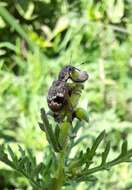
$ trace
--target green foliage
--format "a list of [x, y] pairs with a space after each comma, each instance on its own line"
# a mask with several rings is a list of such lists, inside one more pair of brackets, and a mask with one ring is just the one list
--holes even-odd
[[[46, 98], [47, 94], [47, 90], [61, 68], [70, 62], [75, 66], [87, 60], [87, 63], [79, 66], [88, 72], [90, 76], [89, 82], [86, 83], [85, 90], [82, 94], [79, 107], [84, 107], [88, 112], [89, 123], [77, 122], [73, 130], [73, 135], [78, 131], [77, 136], [71, 143], [72, 151], [69, 150], [69, 156], [72, 166], [72, 159], [76, 157], [78, 164], [79, 156], [79, 150], [83, 150], [80, 155], [86, 154], [86, 147], [91, 147], [99, 133], [105, 129], [107, 134], [97, 150], [96, 156], [92, 159], [94, 163], [89, 167], [100, 166], [101, 160], [101, 154], [105, 155], [102, 162], [108, 157], [107, 163], [117, 157], [120, 153], [121, 140], [127, 141], [131, 146], [132, 138], [132, 60], [131, 56], [132, 36], [132, 26], [131, 22], [132, 18], [132, 5], [131, 0], [122, 1], [120, 0], [105, 0], [97, 1], [93, 0], [60, 1], [56, 0], [52, 1], [46, 0], [14, 1], [5, 0], [0, 2], [0, 144], [9, 144], [15, 156], [17, 153], [16, 143], [20, 144], [23, 149], [32, 149], [39, 163], [43, 163], [47, 166], [51, 165], [52, 150], [48, 147], [44, 133], [36, 126], [39, 119], [39, 111], [42, 106], [47, 110]], [[104, 190], [109, 189], [126, 190], [132, 188], [131, 180], [132, 176], [131, 164], [122, 164], [113, 168], [107, 172], [102, 172], [96, 173], [96, 179], [89, 175], [87, 176], [90, 181], [77, 185], [73, 182], [71, 186], [66, 186], [65, 190], [72, 190], [89, 189], [96, 190], [100, 189]], [[0, 189], [30, 189], [31, 185], [20, 175], [14, 172], [0, 162]], [[53, 133], [59, 139], [59, 126], [55, 125], [54, 121], [50, 117]], [[44, 174], [46, 183], [48, 183], [48, 167]], [[126, 150], [126, 144], [125, 142], [122, 149]], [[109, 140], [111, 143], [111, 148], [109, 153]], [[42, 121], [40, 125], [44, 130]], [[5, 153], [9, 151], [6, 148]], [[128, 152], [130, 150], [128, 145]]]
[[[43, 189], [47, 190], [53, 188], [57, 190], [62, 188], [60, 187], [64, 185], [70, 185], [73, 183], [77, 183], [83, 181], [91, 181], [97, 179], [92, 175], [95, 173], [104, 170], [109, 170], [113, 166], [117, 165], [123, 162], [132, 162], [132, 149], [128, 150], [127, 145], [127, 141], [124, 141], [122, 145], [121, 152], [116, 158], [110, 161], [107, 161], [110, 150], [110, 143], [108, 142], [104, 150], [101, 155], [101, 162], [99, 166], [91, 167], [89, 166], [93, 164], [93, 158], [95, 157], [97, 149], [104, 137], [105, 131], [101, 132], [94, 142], [91, 148], [87, 147], [86, 152], [80, 151], [78, 153], [74, 158], [70, 159], [67, 154], [67, 150], [64, 151], [67, 142], [63, 142], [67, 135], [67, 139], [70, 134], [61, 132], [65, 130], [63, 128], [60, 128], [59, 137], [61, 134], [61, 138], [57, 139], [57, 136], [51, 132], [52, 127], [46, 122], [48, 121], [43, 108], [41, 111], [42, 115], [41, 115], [43, 122], [40, 126], [43, 131], [42, 126], [46, 126], [50, 130], [45, 130], [49, 144], [53, 146], [54, 151], [60, 152], [59, 154], [64, 156], [59, 158], [58, 156], [51, 153], [52, 157], [51, 156], [52, 161], [46, 165], [42, 162], [37, 164], [36, 159], [32, 152], [28, 149], [27, 154], [20, 145], [19, 148], [20, 156], [18, 157], [13, 151], [9, 145], [7, 148], [8, 155], [3, 144], [0, 148], [0, 160], [21, 174], [25, 176], [29, 180], [31, 184], [34, 189]], [[58, 146], [60, 142], [62, 149], [59, 150]], [[64, 179], [61, 184], [61, 179], [62, 175]], [[70, 146], [70, 150], [74, 147]], [[65, 122], [63, 125], [67, 125]], [[66, 160], [62, 161], [62, 158]], [[60, 173], [56, 173], [56, 169], [58, 172]], [[56, 138], [56, 142], [55, 139], [53, 139]]]

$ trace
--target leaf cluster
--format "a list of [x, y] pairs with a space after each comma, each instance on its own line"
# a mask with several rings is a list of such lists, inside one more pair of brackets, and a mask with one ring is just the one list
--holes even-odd
[[[99, 134], [99, 135], [95, 140], [91, 148], [88, 147], [85, 152], [81, 151], [79, 151], [75, 157], [71, 159], [69, 158], [69, 154], [65, 158], [64, 171], [64, 175], [65, 179], [63, 185], [67, 185], [76, 184], [82, 181], [93, 181], [97, 180], [97, 179], [94, 174], [100, 171], [104, 170], [108, 170], [112, 167], [121, 163], [126, 162], [132, 162], [132, 149], [128, 150], [127, 145], [127, 141], [124, 141], [122, 145], [120, 154], [117, 157], [110, 161], [108, 161], [109, 159], [110, 146], [110, 142], [107, 143], [105, 149], [104, 147], [104, 151], [100, 154], [101, 158], [101, 163], [97, 166], [93, 166], [94, 164], [94, 158], [96, 155], [97, 149], [104, 138], [105, 136], [105, 131], [104, 131]], [[0, 148], [0, 161], [4, 162], [6, 164], [19, 173], [26, 177], [30, 182], [33, 188], [49, 190], [55, 182], [57, 173], [56, 175], [55, 171], [59, 164], [56, 155], [51, 152], [50, 151], [51, 157], [51, 161], [49, 158], [49, 160], [45, 165], [44, 162], [37, 163], [36, 159], [32, 151], [30, 150], [25, 151], [20, 145], [19, 147], [19, 151], [20, 155], [19, 156], [14, 152], [13, 151], [9, 145], [7, 149], [2, 145]], [[49, 142], [50, 145], [53, 145], [54, 141], [54, 139], [50, 139]], [[69, 149], [71, 149], [75, 146], [71, 146], [71, 148]]]
[[52, 160], [50, 158], [46, 163], [46, 164], [43, 162], [37, 163], [36, 157], [35, 156], [31, 150], [27, 150], [25, 151], [19, 144], [18, 148], [19, 152], [19, 156], [15, 153], [9, 145], [8, 145], [7, 149], [4, 145], [1, 145], [0, 148], [0, 161], [4, 162], [5, 164], [9, 166], [18, 173], [22, 175], [28, 179], [31, 184], [31, 185], [33, 188], [34, 189], [40, 189], [47, 190], [47, 186], [50, 186], [52, 170], [51, 169], [51, 164]]

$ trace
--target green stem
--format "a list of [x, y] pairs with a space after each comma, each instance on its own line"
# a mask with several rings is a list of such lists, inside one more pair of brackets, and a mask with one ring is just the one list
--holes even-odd
[[66, 149], [63, 150], [59, 153], [58, 164], [57, 174], [55, 183], [53, 185], [53, 189], [56, 190], [61, 190], [61, 188], [63, 185], [65, 176], [64, 171], [65, 162], [64, 164], [65, 160], [65, 153]]
[[127, 154], [127, 155], [124, 156], [120, 158], [120, 157], [117, 158], [112, 161], [108, 162], [104, 165], [102, 165], [89, 169], [88, 170], [88, 171], [83, 172], [76, 178], [80, 180], [80, 179], [84, 177], [82, 176], [87, 176], [100, 171], [108, 169], [114, 166], [124, 162], [127, 162], [129, 158], [132, 154], [132, 150], [129, 150]]

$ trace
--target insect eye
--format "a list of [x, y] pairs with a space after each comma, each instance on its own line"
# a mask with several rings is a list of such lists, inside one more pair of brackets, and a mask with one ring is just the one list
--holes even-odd
[[73, 71], [73, 69], [74, 68], [70, 67], [68, 69], [69, 72]]

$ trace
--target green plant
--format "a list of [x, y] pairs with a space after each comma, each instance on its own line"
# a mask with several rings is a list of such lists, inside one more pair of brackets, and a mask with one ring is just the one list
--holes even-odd
[[[35, 156], [31, 150], [25, 150], [19, 145], [19, 156], [14, 152], [10, 146], [6, 147], [3, 145], [0, 146], [0, 160], [27, 178], [30, 182], [33, 188], [33, 189], [46, 190], [52, 190], [50, 189], [59, 190], [66, 186], [75, 185], [83, 181], [93, 181], [97, 179], [94, 174], [103, 170], [108, 170], [112, 167], [121, 163], [126, 162], [132, 162], [132, 149], [128, 149], [127, 143], [126, 139], [122, 144], [121, 151], [117, 157], [109, 161], [108, 157], [110, 150], [110, 142], [107, 143], [105, 148], [100, 155], [101, 162], [98, 166], [94, 165], [94, 158], [96, 154], [98, 148], [105, 136], [105, 131], [101, 132], [98, 136], [93, 143], [91, 147], [87, 147], [85, 151], [79, 150], [76, 155], [72, 158], [69, 156], [73, 148], [80, 143], [82, 139], [78, 140], [75, 138], [79, 130], [82, 126], [82, 122], [83, 120], [88, 122], [88, 117], [86, 111], [81, 108], [77, 108], [77, 103], [79, 99], [81, 91], [79, 89], [81, 84], [75, 85], [70, 97], [68, 98], [76, 99], [76, 103], [74, 100], [72, 105], [74, 108], [75, 116], [78, 120], [73, 126], [73, 120], [69, 119], [69, 113], [65, 112], [65, 116], [62, 121], [54, 126], [51, 126], [50, 122], [44, 109], [41, 109], [41, 121], [39, 125], [41, 129], [46, 135], [49, 145], [48, 154], [48, 158], [44, 156], [44, 161], [39, 163], [37, 161]], [[75, 83], [73, 80], [73, 84]]]
[[[82, 97], [79, 104], [87, 110], [90, 115], [89, 123], [83, 122], [74, 140], [75, 142], [69, 157], [70, 159], [74, 158], [75, 153], [78, 154], [80, 149], [85, 152], [87, 146], [91, 147], [96, 136], [104, 129], [108, 132], [96, 153], [92, 167], [100, 163], [100, 153], [103, 149], [107, 141], [111, 141], [111, 149], [108, 160], [115, 158], [119, 153], [122, 140], [127, 140], [131, 146], [132, 142], [132, 96], [130, 92], [132, 91], [132, 60], [131, 56], [132, 32], [132, 26], [131, 22], [132, 18], [132, 5], [131, 0], [122, 1], [118, 0], [105, 0], [99, 1], [89, 0], [62, 1], [56, 0], [52, 1], [46, 0], [17, 0], [3, 0], [0, 4], [0, 144], [10, 145], [15, 154], [17, 154], [17, 143], [26, 149], [30, 148], [36, 156], [37, 163], [41, 161], [44, 150], [44, 158], [43, 163], [47, 164], [52, 155], [50, 152], [45, 136], [37, 126], [37, 122], [39, 119], [39, 113], [40, 107], [44, 107], [47, 111], [46, 97], [49, 85], [59, 70], [66, 65], [72, 53], [72, 65], [75, 66], [83, 60], [88, 60], [87, 64], [80, 66], [90, 73], [91, 77], [88, 83], [86, 83], [85, 90], [81, 95]], [[99, 179], [94, 183], [90, 183], [86, 181], [77, 185], [73, 184], [65, 188], [67, 190], [85, 190], [89, 189], [96, 190], [110, 190], [114, 189], [125, 190], [132, 189], [132, 185], [131, 181], [132, 175], [132, 165], [128, 163], [113, 167], [110, 171], [98, 172], [95, 176]], [[0, 189], [9, 189], [11, 188], [23, 190], [27, 190], [31, 189], [27, 179], [2, 163], [0, 163]], [[55, 125], [53, 118], [49, 117], [54, 131]], [[77, 119], [73, 123], [73, 127], [75, 127]]]

